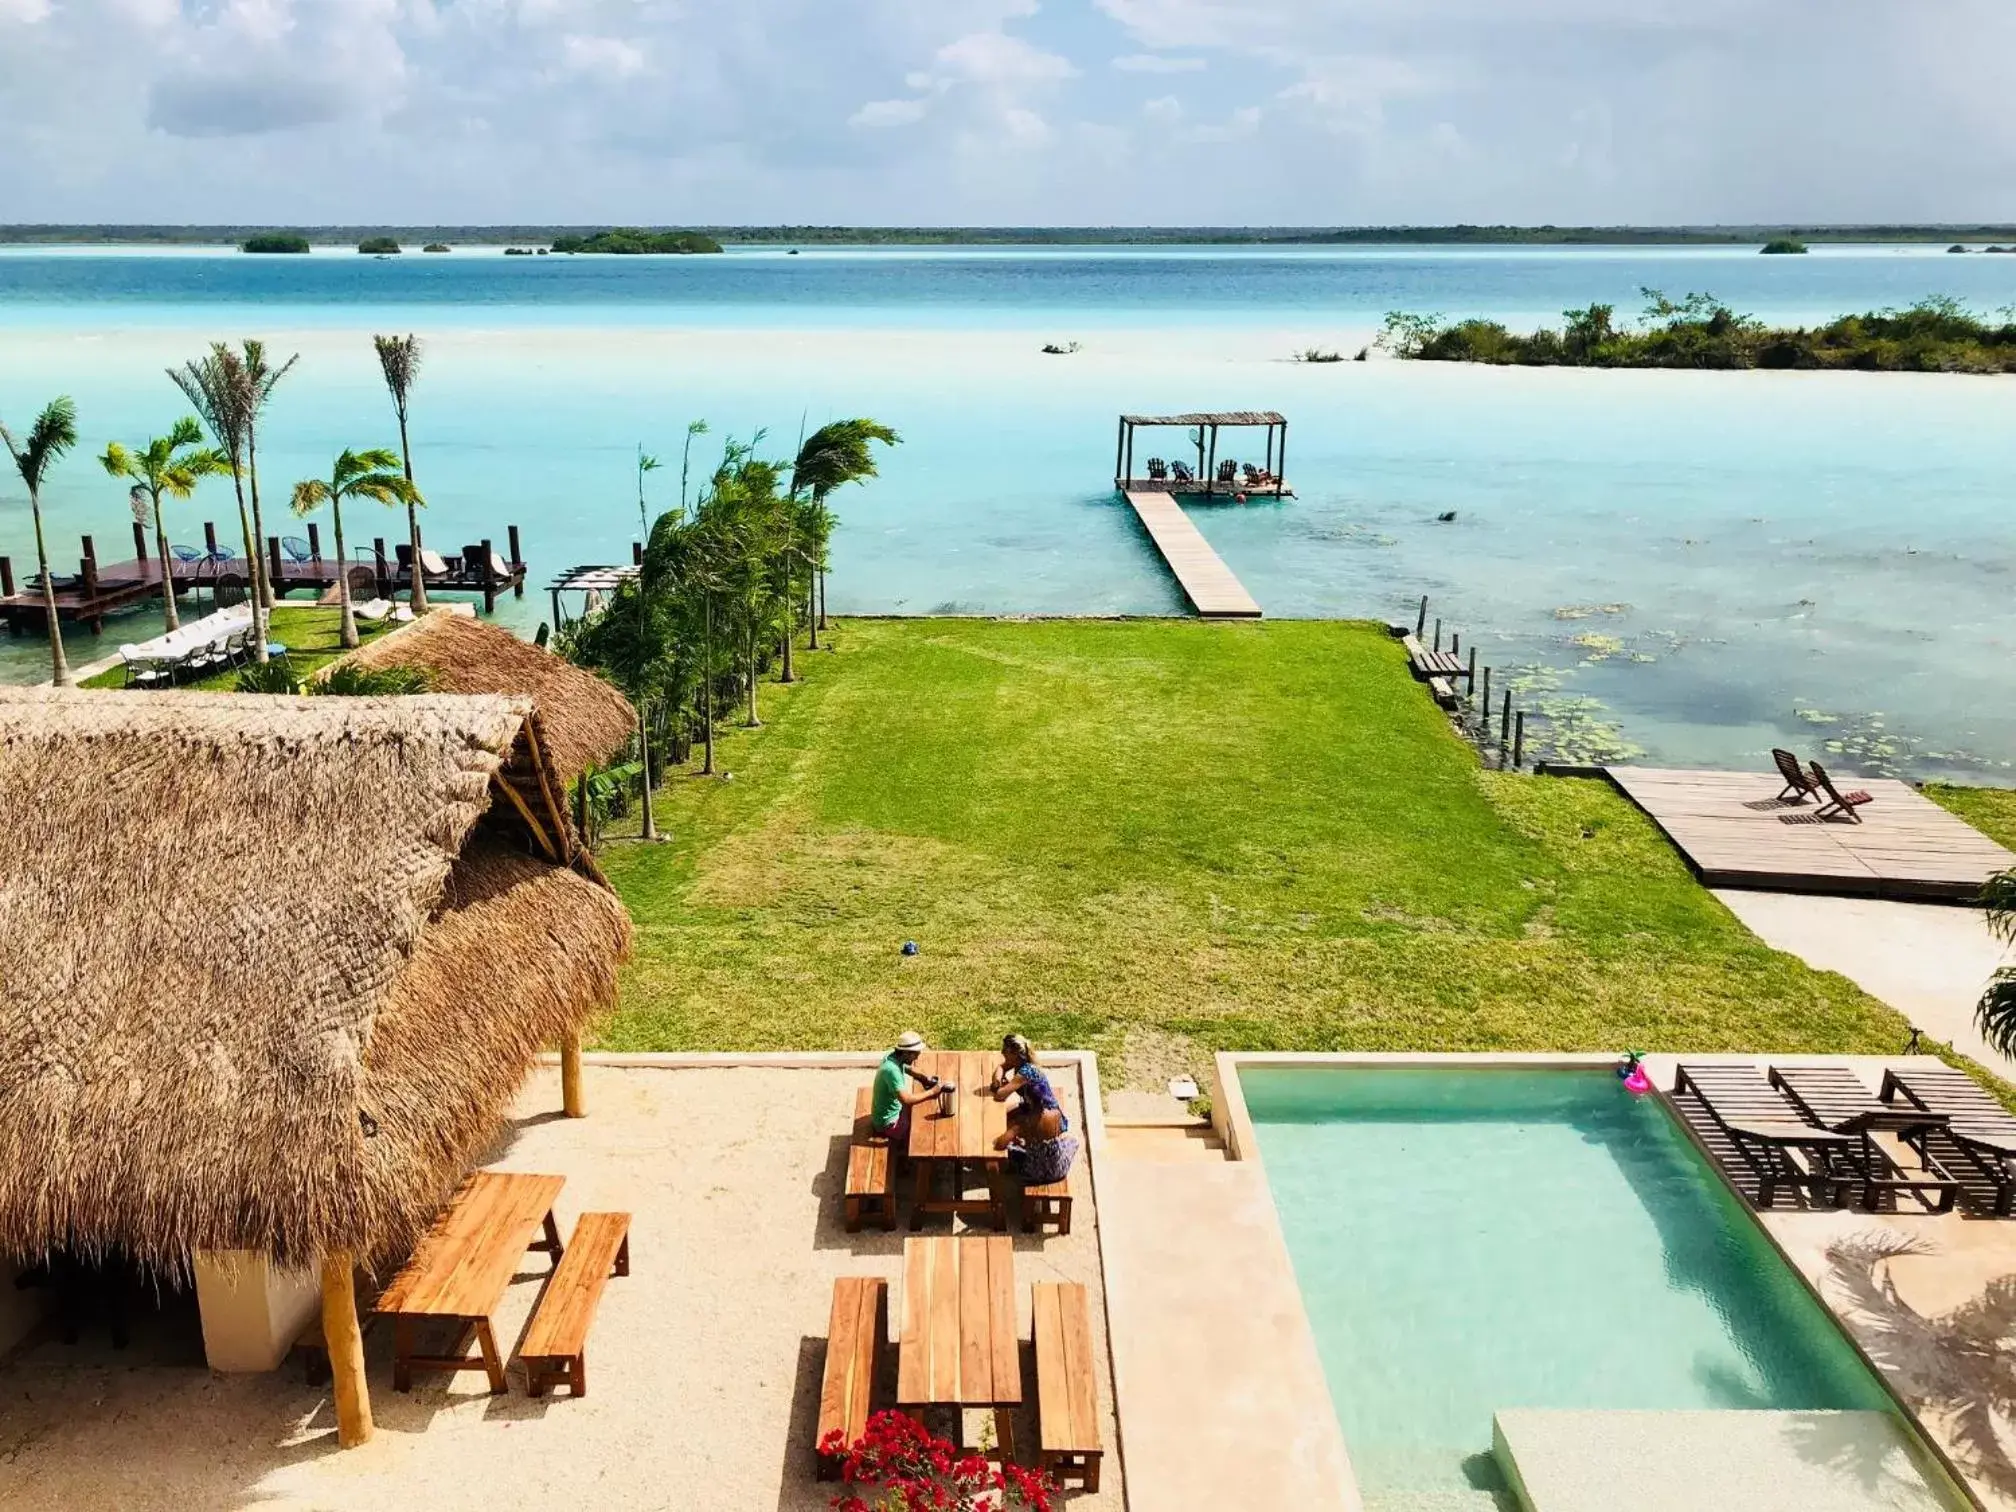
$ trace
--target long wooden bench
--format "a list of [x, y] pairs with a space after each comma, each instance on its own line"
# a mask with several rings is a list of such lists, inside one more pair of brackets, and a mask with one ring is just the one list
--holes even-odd
[[1098, 1396], [1086, 1288], [1080, 1283], [1035, 1283], [1032, 1287], [1041, 1466], [1061, 1487], [1067, 1479], [1078, 1479], [1087, 1492], [1098, 1491], [1103, 1453], [1098, 1410]]
[[887, 1283], [883, 1278], [847, 1276], [835, 1280], [814, 1445], [819, 1479], [833, 1479], [838, 1477], [843, 1459], [827, 1452], [827, 1444], [837, 1434], [844, 1451], [865, 1436], [886, 1326]]
[[896, 1217], [890, 1143], [887, 1137], [876, 1133], [872, 1126], [872, 1088], [864, 1087], [857, 1090], [844, 1196], [845, 1230], [850, 1233], [858, 1232], [864, 1219], [879, 1222], [884, 1229], [895, 1229]]
[[519, 1353], [526, 1369], [528, 1394], [539, 1397], [553, 1384], [566, 1383], [573, 1397], [585, 1396], [585, 1343], [603, 1287], [611, 1276], [629, 1275], [628, 1212], [583, 1213], [537, 1305]]
[[1056, 1222], [1060, 1236], [1068, 1236], [1071, 1232], [1074, 1195], [1072, 1174], [1068, 1171], [1062, 1180], [1047, 1184], [1023, 1186], [1021, 1196], [1021, 1219], [1024, 1232], [1035, 1232], [1046, 1223]]

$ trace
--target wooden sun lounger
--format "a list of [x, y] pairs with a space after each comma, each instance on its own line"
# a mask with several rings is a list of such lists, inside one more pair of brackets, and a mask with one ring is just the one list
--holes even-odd
[[1961, 1196], [1971, 1210], [1990, 1216], [2008, 1217], [2016, 1207], [2016, 1118], [1970, 1077], [1949, 1067], [1919, 1067], [1887, 1068], [1878, 1099], [1887, 1104], [1902, 1104], [1945, 1116], [1945, 1125], [1927, 1131], [1925, 1145], [1960, 1177]]
[[1803, 804], [1815, 790], [1816, 784], [1810, 775], [1802, 768], [1796, 754], [1781, 748], [1773, 748], [1772, 755], [1775, 764], [1786, 785], [1777, 796], [1781, 803]]
[[1814, 1127], [1780, 1091], [1770, 1085], [1756, 1066], [1741, 1064], [1685, 1064], [1678, 1068], [1672, 1095], [1676, 1102], [1691, 1096], [1755, 1180], [1754, 1204], [1769, 1210], [1781, 1189], [1807, 1192], [1815, 1206], [1845, 1207], [1850, 1193], [1867, 1180], [1859, 1136]]
[[1959, 1194], [1959, 1185], [1925, 1146], [1926, 1134], [1948, 1122], [1942, 1115], [1882, 1101], [1847, 1067], [1773, 1067], [1768, 1078], [1815, 1126], [1863, 1136], [1867, 1175], [1861, 1207], [1874, 1211], [1885, 1193], [1899, 1199], [1909, 1195], [1933, 1213], [1950, 1212]]
[[1843, 818], [1859, 824], [1861, 819], [1857, 809], [1873, 801], [1873, 796], [1868, 791], [1860, 790], [1843, 793], [1837, 789], [1826, 771], [1817, 761], [1809, 762], [1810, 771], [1818, 790], [1826, 797], [1813, 816], [1822, 820]]

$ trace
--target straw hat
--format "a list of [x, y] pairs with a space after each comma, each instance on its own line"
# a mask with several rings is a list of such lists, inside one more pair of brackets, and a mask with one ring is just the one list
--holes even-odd
[[913, 1030], [906, 1030], [899, 1037], [894, 1047], [898, 1052], [921, 1052], [927, 1048], [925, 1040], [919, 1033]]

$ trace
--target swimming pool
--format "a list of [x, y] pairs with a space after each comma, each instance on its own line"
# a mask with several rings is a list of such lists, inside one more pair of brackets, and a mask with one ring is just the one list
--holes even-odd
[[1368, 1512], [1512, 1505], [1492, 1456], [1492, 1414], [1500, 1408], [1801, 1409], [1895, 1410], [1887, 1393], [1660, 1106], [1630, 1095], [1608, 1070], [1244, 1067], [1240, 1079], [1335, 1408]]

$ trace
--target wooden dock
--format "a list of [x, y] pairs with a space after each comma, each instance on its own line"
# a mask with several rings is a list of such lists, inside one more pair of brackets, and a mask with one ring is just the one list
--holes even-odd
[[1707, 886], [1902, 898], [1972, 900], [1990, 875], [2016, 864], [2016, 856], [1900, 780], [1837, 777], [1838, 787], [1868, 791], [1874, 800], [1858, 809], [1862, 822], [1815, 819], [1815, 801], [1795, 804], [1777, 800], [1784, 783], [1774, 774], [1610, 766], [1603, 769], [1617, 787], [1651, 817]]
[[1122, 492], [1201, 618], [1260, 618], [1262, 611], [1257, 603], [1209, 545], [1171, 494], [1128, 489]]

